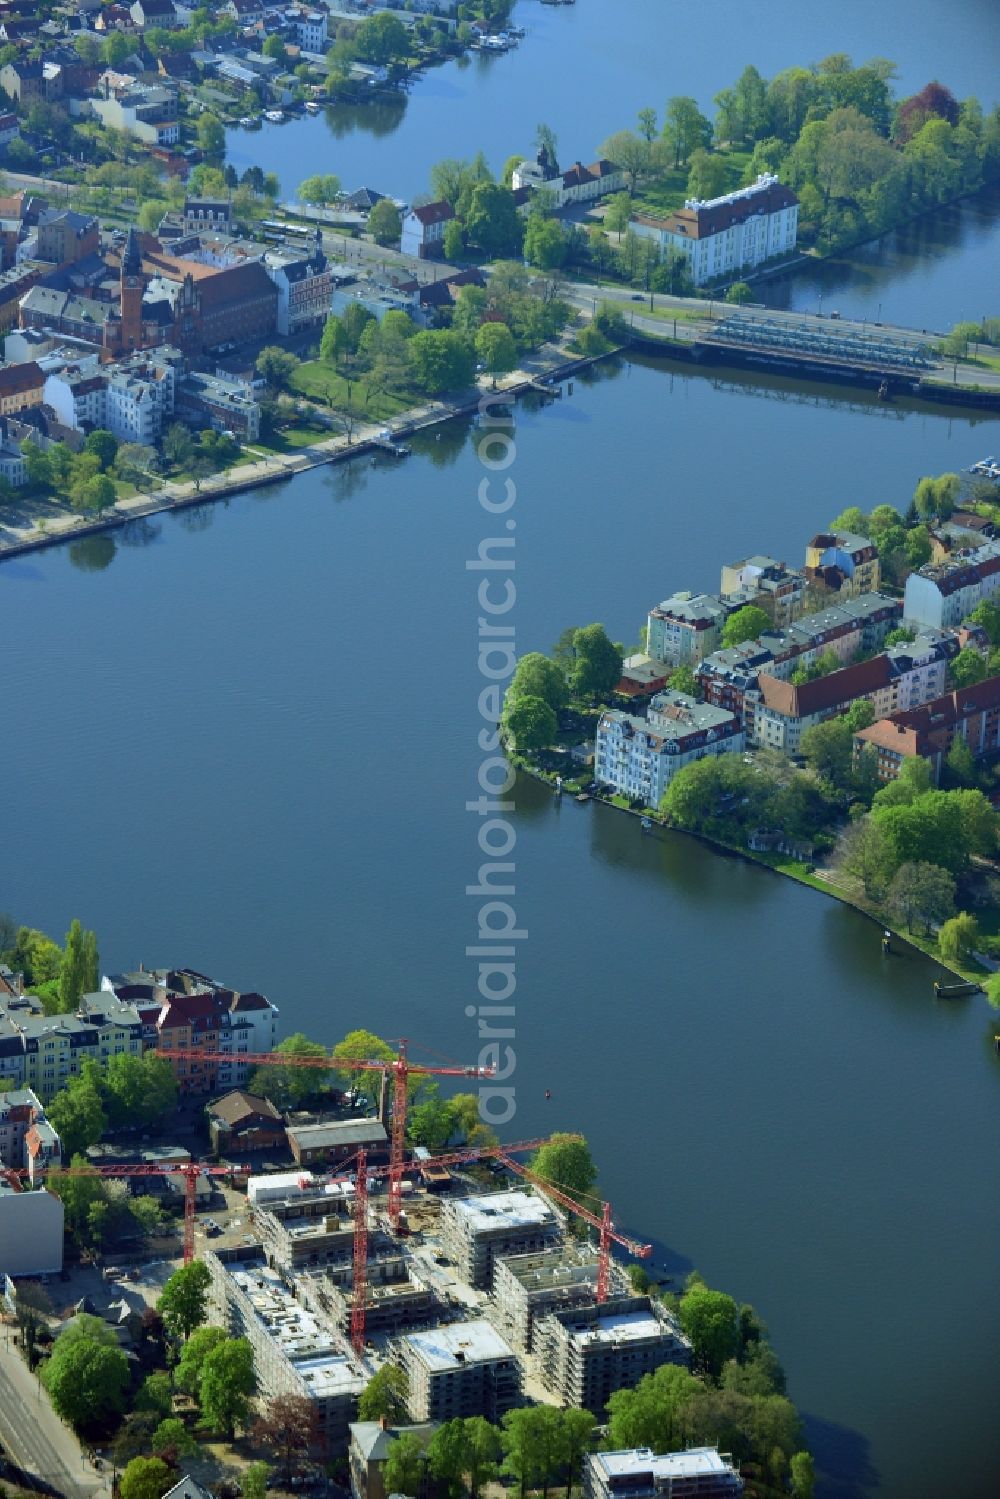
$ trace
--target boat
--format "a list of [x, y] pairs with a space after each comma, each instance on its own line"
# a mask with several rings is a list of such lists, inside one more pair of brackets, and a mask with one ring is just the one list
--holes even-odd
[[962, 982], [951, 984], [945, 984], [934, 982], [934, 993], [937, 998], [956, 998], [982, 992], [982, 986], [977, 982]]
[[652, 821], [649, 817], [642, 817], [640, 826], [642, 830], [647, 832], [652, 830], [654, 825]]
[[280, 110], [268, 110], [264, 112], [264, 118], [270, 122], [275, 123], [279, 123], [283, 121], [285, 117], [284, 112]]
[[305, 110], [311, 113], [319, 113], [321, 106], [314, 100], [306, 100], [304, 106]]
[[254, 116], [250, 115], [239, 118], [239, 123], [243, 128], [250, 129], [255, 129], [260, 127], [261, 122], [259, 116]]

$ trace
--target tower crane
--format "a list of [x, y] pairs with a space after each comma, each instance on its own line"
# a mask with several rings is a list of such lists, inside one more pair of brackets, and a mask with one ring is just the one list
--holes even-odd
[[494, 1076], [494, 1069], [476, 1066], [438, 1066], [414, 1063], [408, 1059], [406, 1039], [399, 1041], [397, 1057], [391, 1060], [335, 1060], [328, 1056], [292, 1056], [277, 1052], [250, 1054], [206, 1051], [195, 1047], [159, 1049], [157, 1054], [171, 1059], [232, 1064], [234, 1060], [253, 1065], [314, 1068], [329, 1071], [376, 1071], [393, 1078], [393, 1093], [390, 1147], [388, 1215], [394, 1232], [398, 1232], [401, 1212], [407, 1108], [407, 1083], [409, 1075], [484, 1078]]

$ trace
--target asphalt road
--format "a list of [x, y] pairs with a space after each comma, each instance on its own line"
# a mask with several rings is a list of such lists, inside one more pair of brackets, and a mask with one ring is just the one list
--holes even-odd
[[107, 1484], [86, 1461], [74, 1436], [56, 1415], [44, 1390], [6, 1337], [0, 1345], [0, 1442], [12, 1460], [24, 1469], [38, 1476], [69, 1499], [93, 1499], [106, 1492]]

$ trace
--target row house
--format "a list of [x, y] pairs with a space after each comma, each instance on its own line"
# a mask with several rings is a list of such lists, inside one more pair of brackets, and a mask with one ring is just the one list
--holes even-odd
[[866, 747], [875, 750], [878, 778], [884, 782], [895, 780], [906, 760], [920, 756], [929, 762], [934, 780], [938, 780], [943, 762], [957, 735], [968, 746], [974, 758], [979, 761], [1000, 751], [1000, 675], [941, 696], [908, 711], [901, 711], [880, 719], [855, 735], [855, 754], [859, 755]]
[[846, 711], [855, 702], [863, 699], [872, 703], [876, 718], [907, 710], [933, 699], [944, 687], [948, 662], [957, 652], [957, 641], [925, 638], [899, 646], [863, 662], [798, 685], [765, 672], [759, 673], [757, 687], [747, 692], [743, 712], [748, 742], [793, 754], [799, 751], [802, 734], [810, 727]]
[[786, 630], [764, 632], [756, 643], [770, 652], [773, 661], [772, 674], [780, 678], [787, 678], [799, 667], [808, 667], [821, 656], [832, 653], [845, 665], [859, 652], [871, 653], [880, 649], [890, 631], [900, 623], [903, 611], [901, 601], [881, 594], [866, 594], [855, 598], [843, 599], [836, 604], [798, 620]]
[[880, 564], [877, 549], [870, 539], [853, 533], [841, 531], [818, 533], [807, 545], [805, 557], [805, 572], [807, 579], [831, 589], [846, 597], [878, 591], [881, 581]]
[[209, 427], [222, 434], [230, 434], [245, 441], [254, 441], [259, 437], [261, 417], [260, 403], [251, 384], [235, 376], [190, 372], [178, 385], [176, 400], [176, 409], [178, 416], [195, 427]]
[[332, 291], [332, 274], [322, 247], [322, 231], [317, 227], [313, 253], [270, 251], [264, 256], [264, 266], [277, 290], [276, 326], [279, 334], [287, 336], [321, 325], [330, 311]]
[[278, 1009], [256, 991], [239, 992], [221, 985], [193, 970], [140, 970], [103, 979], [103, 988], [131, 1004], [158, 1005], [155, 1026], [155, 1044], [159, 1050], [196, 1050], [215, 1055], [224, 1054], [233, 1060], [177, 1059], [173, 1065], [182, 1093], [221, 1092], [245, 1085], [255, 1056], [275, 1049]]
[[106, 1014], [86, 1016], [82, 1013], [46, 1016], [37, 997], [26, 994], [18, 999], [0, 999], [0, 1067], [3, 1075], [19, 1088], [30, 1088], [44, 1101], [49, 1100], [70, 1078], [79, 1074], [84, 1060], [105, 1064], [111, 1056], [123, 1053], [139, 1055], [143, 1051], [142, 1024], [134, 1007], [124, 1004], [115, 1006]]
[[722, 628], [731, 610], [725, 602], [716, 595], [681, 591], [663, 601], [649, 612], [647, 626], [647, 653], [653, 659], [674, 667], [684, 664], [695, 664], [717, 649], [720, 643]]
[[76, 430], [107, 429], [120, 441], [151, 446], [159, 437], [175, 408], [176, 351], [166, 349], [132, 356], [113, 366], [97, 367], [96, 359], [80, 361], [48, 375], [45, 380], [44, 400], [64, 426]]
[[938, 628], [957, 626], [972, 613], [979, 603], [993, 598], [1000, 588], [1000, 541], [990, 540], [973, 550], [960, 554], [941, 564], [928, 564], [907, 577], [904, 595], [904, 616], [909, 623]]
[[807, 580], [803, 574], [768, 556], [756, 555], [739, 562], [725, 565], [722, 570], [720, 593], [725, 602], [734, 609], [750, 604], [763, 608], [768, 614], [773, 624], [780, 627], [790, 624], [804, 611], [807, 594]]
[[672, 248], [686, 254], [695, 285], [750, 270], [773, 257], [788, 254], [796, 248], [799, 199], [775, 175], [764, 173], [749, 187], [709, 200], [688, 199], [682, 208], [662, 218], [643, 214], [633, 216], [629, 227], [637, 236], [652, 240], [662, 253]]
[[682, 693], [668, 689], [651, 699], [648, 720], [616, 710], [605, 711], [599, 720], [595, 744], [594, 779], [618, 793], [653, 809], [657, 807], [678, 771], [704, 757], [742, 751], [746, 742], [740, 721], [734, 713], [707, 703], [701, 703]]
[[8, 416], [31, 407], [42, 405], [45, 375], [36, 361], [27, 362], [0, 368], [0, 415]]

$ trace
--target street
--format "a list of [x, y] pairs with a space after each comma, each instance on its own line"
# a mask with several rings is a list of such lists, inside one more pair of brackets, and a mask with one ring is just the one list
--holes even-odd
[[13, 1345], [11, 1333], [8, 1328], [0, 1345], [0, 1442], [13, 1462], [42, 1479], [70, 1499], [94, 1499], [109, 1492], [109, 1484], [85, 1457], [76, 1438], [54, 1412], [48, 1397]]

